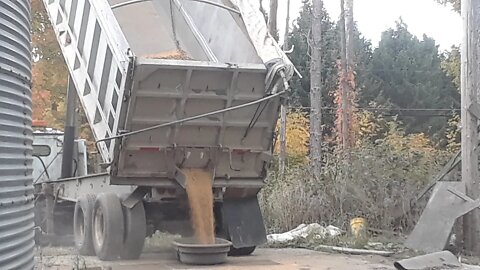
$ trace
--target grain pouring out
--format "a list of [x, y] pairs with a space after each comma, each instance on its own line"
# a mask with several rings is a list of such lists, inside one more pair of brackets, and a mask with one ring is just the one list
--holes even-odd
[[213, 205], [212, 180], [212, 174], [208, 171], [201, 169], [184, 169], [183, 171], [187, 178], [186, 187], [190, 208], [190, 216], [196, 239], [199, 244], [215, 244], [214, 220]]

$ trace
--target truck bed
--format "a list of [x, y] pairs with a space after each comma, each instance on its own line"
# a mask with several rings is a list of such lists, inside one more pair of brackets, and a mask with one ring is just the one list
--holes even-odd
[[[125, 133], [258, 100], [283, 87], [281, 83], [266, 85], [268, 70], [251, 37], [251, 31], [238, 13], [227, 9], [191, 0], [153, 0], [149, 1], [103, 0], [44, 0], [56, 34], [72, 78], [96, 140], [102, 140]], [[246, 108], [157, 129], [131, 136], [100, 142], [98, 146], [104, 162], [110, 164], [111, 182], [115, 184], [143, 185], [162, 184], [173, 181], [177, 167], [207, 167], [214, 170], [217, 181], [257, 181], [261, 183], [266, 175], [266, 165], [271, 157], [273, 136], [281, 99], [277, 97]], [[235, 5], [226, 0], [217, 0], [216, 3], [235, 9]]]

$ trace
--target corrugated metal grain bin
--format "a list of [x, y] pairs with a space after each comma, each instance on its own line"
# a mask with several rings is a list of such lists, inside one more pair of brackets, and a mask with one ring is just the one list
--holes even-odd
[[31, 91], [31, 73], [30, 24], [30, 0], [1, 0], [0, 5], [0, 140], [0, 269], [33, 269], [34, 239], [32, 168]]

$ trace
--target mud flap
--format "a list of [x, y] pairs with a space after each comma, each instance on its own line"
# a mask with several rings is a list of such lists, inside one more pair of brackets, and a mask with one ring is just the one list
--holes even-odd
[[225, 228], [234, 247], [239, 248], [257, 246], [266, 243], [266, 231], [257, 197], [250, 197], [252, 198], [236, 199], [225, 199], [223, 203], [223, 218]]

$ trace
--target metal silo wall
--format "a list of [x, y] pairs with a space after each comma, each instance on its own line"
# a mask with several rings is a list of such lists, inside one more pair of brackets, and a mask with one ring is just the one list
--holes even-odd
[[33, 258], [34, 246], [34, 229], [32, 170], [32, 138], [31, 117], [32, 113], [31, 90], [31, 72], [30, 23], [30, 0], [0, 0], [0, 269], [32, 269], [34, 262]]

